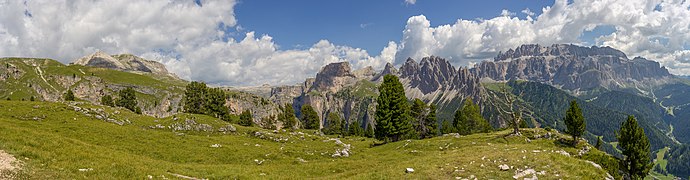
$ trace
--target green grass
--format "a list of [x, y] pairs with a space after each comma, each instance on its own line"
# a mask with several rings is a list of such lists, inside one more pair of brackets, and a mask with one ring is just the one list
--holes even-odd
[[[662, 170], [666, 170], [667, 164], [668, 166], [668, 162], [669, 161], [664, 158], [665, 154], [669, 151], [670, 147], [666, 147], [664, 148], [659, 150], [656, 154], [655, 159], [654, 166], [660, 166]], [[668, 180], [672, 180], [677, 178], [671, 174], [665, 175], [659, 172], [654, 171], [654, 167], [652, 169], [649, 176], [644, 179], [653, 179]]]
[[[172, 173], [201, 178], [220, 179], [301, 179], [306, 178], [329, 179], [451, 179], [473, 175], [480, 179], [511, 179], [515, 169], [500, 171], [497, 165], [504, 164], [520, 168], [529, 167], [547, 174], [537, 176], [541, 179], [603, 179], [605, 172], [580, 159], [565, 156], [551, 151], [563, 150], [576, 155], [577, 149], [562, 145], [555, 140], [535, 139], [528, 143], [525, 138], [537, 133], [544, 133], [543, 129], [524, 129], [525, 137], [506, 137], [507, 131], [456, 137], [448, 136], [429, 139], [404, 141], [371, 147], [373, 140], [359, 137], [340, 138], [344, 142], [352, 145], [351, 157], [334, 159], [331, 154], [340, 147], [326, 137], [315, 135], [313, 131], [283, 132], [274, 135], [272, 131], [234, 125], [239, 130], [235, 133], [205, 132], [173, 132], [169, 129], [152, 129], [148, 127], [158, 124], [165, 126], [192, 118], [198, 123], [208, 124], [217, 128], [228, 124], [208, 116], [181, 114], [163, 119], [137, 115], [120, 108], [112, 108], [93, 105], [77, 105], [83, 108], [101, 109], [119, 120], [129, 120], [131, 124], [119, 125], [83, 115], [67, 105], [59, 103], [0, 101], [0, 148], [22, 160], [24, 164], [22, 174], [30, 179], [142, 179], [148, 176], [172, 178]], [[288, 138], [288, 142], [278, 142], [268, 139], [261, 139], [251, 135], [256, 131], [270, 134], [274, 137]], [[404, 168], [415, 168], [415, 173], [405, 174]], [[211, 144], [222, 144], [221, 148], [211, 148]], [[266, 161], [258, 166], [254, 159]], [[83, 173], [78, 169], [94, 169]]]

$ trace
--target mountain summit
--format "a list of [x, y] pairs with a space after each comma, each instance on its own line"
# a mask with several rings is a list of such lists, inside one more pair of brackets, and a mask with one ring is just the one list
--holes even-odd
[[599, 88], [612, 89], [621, 89], [633, 87], [660, 84], [673, 77], [665, 67], [661, 67], [659, 63], [639, 57], [630, 59], [621, 51], [608, 47], [586, 47], [564, 44], [555, 44], [550, 46], [532, 45], [524, 45], [497, 55], [493, 61], [486, 61], [477, 65], [471, 70], [481, 78], [487, 77], [499, 81], [514, 79], [518, 79], [542, 82], [567, 90], [576, 91], [586, 91]]
[[130, 54], [110, 55], [100, 51], [94, 53], [81, 58], [76, 60], [71, 64], [104, 68], [113, 69], [123, 71], [139, 73], [150, 73], [164, 75], [175, 76], [168, 72], [164, 65], [158, 62], [149, 60], [136, 56]]

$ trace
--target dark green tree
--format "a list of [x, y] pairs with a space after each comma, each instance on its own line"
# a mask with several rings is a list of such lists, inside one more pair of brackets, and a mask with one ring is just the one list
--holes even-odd
[[373, 138], [374, 136], [374, 132], [373, 125], [369, 124], [366, 125], [365, 136], [369, 138]]
[[602, 141], [602, 137], [601, 136], [597, 136], [597, 141], [595, 147], [596, 149], [601, 150]]
[[31, 96], [30, 99], [30, 101], [35, 101], [35, 97], [33, 96]]
[[354, 121], [353, 123], [349, 125], [349, 135], [354, 136], [364, 136], [364, 129], [363, 129], [358, 121]]
[[223, 120], [228, 121], [229, 119], [229, 112], [227, 108], [225, 107], [225, 103], [227, 96], [223, 90], [219, 88], [208, 88], [206, 89], [205, 98], [204, 109], [206, 114], [213, 117], [220, 118]]
[[101, 98], [101, 103], [102, 105], [114, 107], [115, 105], [113, 101], [113, 99], [111, 95], [106, 95], [102, 97]]
[[411, 111], [410, 112], [413, 119], [413, 126], [416, 133], [420, 139], [432, 137], [437, 134], [436, 109], [435, 105], [431, 105], [429, 106], [418, 98], [416, 98], [412, 103]]
[[306, 104], [301, 107], [301, 116], [300, 118], [303, 124], [305, 129], [316, 129], [320, 128], [320, 119], [317, 112], [315, 111], [311, 105], [307, 104]]
[[70, 89], [68, 89], [64, 96], [64, 100], [67, 101], [75, 101], [75, 97], [73, 91]]
[[627, 120], [622, 123], [619, 133], [616, 134], [619, 142], [619, 146], [622, 150], [623, 158], [621, 162], [621, 166], [631, 179], [643, 179], [649, 172], [653, 165], [650, 159], [650, 143], [644, 132], [643, 128], [639, 126], [634, 116], [629, 116]]
[[250, 110], [248, 109], [247, 109], [240, 114], [239, 119], [240, 119], [239, 124], [243, 126], [251, 126], [253, 121], [253, 118]]
[[388, 74], [384, 76], [383, 82], [379, 88], [379, 95], [377, 99], [377, 105], [375, 114], [376, 124], [375, 135], [377, 139], [387, 141], [385, 142], [392, 141], [393, 142], [409, 138], [414, 131], [412, 126], [409, 107], [403, 86], [397, 76]]
[[584, 133], [586, 124], [581, 110], [578, 106], [577, 102], [574, 100], [572, 100], [569, 108], [566, 112], [566, 114], [563, 121], [565, 122], [566, 126], [566, 133], [571, 135], [573, 138], [573, 145], [577, 145], [579, 139], [583, 134]]
[[277, 121], [276, 117], [277, 116], [271, 115], [269, 116], [268, 116], [261, 118], [261, 125], [263, 128], [270, 129], [276, 129], [276, 123]]
[[296, 118], [294, 112], [294, 110], [291, 103], [286, 103], [285, 105], [281, 107], [282, 114], [281, 112], [279, 119], [283, 124], [283, 128], [287, 128], [294, 129], [296, 124]]
[[423, 139], [424, 138], [428, 138], [436, 136], [438, 133], [438, 122], [436, 114], [437, 107], [433, 104], [429, 105], [431, 106], [428, 106], [429, 111], [426, 116], [424, 125], [426, 126], [426, 130], [424, 134], [421, 134]]
[[489, 132], [493, 129], [488, 122], [483, 117], [480, 112], [478, 105], [474, 104], [471, 98], [467, 98], [464, 103], [462, 108], [457, 110], [454, 117], [454, 128], [456, 128], [459, 134], [465, 135], [470, 134], [481, 132]]
[[325, 130], [323, 132], [326, 134], [332, 135], [335, 134], [341, 134], [342, 132], [342, 120], [338, 114], [334, 112], [330, 112], [327, 117], [326, 122], [327, 120], [327, 127], [323, 129]]
[[441, 131], [441, 134], [456, 133], [457, 133], [457, 131], [453, 125], [452, 120], [443, 120], [442, 123], [440, 131]]
[[189, 113], [198, 114], [202, 114], [207, 111], [205, 111], [205, 103], [206, 91], [207, 87], [205, 83], [201, 82], [194, 81], [189, 84], [185, 87], [184, 108], [185, 112]]
[[137, 103], [136, 94], [135, 90], [131, 87], [128, 87], [124, 89], [119, 91], [119, 97], [117, 101], [116, 100], [116, 105], [120, 107], [123, 107], [130, 110], [131, 111], [136, 113], [141, 114], [141, 110], [140, 108], [137, 112]]

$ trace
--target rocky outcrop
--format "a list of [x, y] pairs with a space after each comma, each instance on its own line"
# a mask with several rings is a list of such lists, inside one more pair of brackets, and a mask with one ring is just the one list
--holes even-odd
[[349, 62], [341, 62], [329, 64], [323, 67], [321, 71], [316, 75], [316, 78], [313, 84], [309, 90], [311, 91], [328, 92], [334, 93], [336, 92], [345, 86], [353, 83], [357, 80], [355, 74], [351, 72], [351, 68]]
[[654, 84], [663, 83], [665, 79], [669, 79], [673, 77], [668, 71], [657, 62], [638, 57], [631, 60], [621, 51], [608, 47], [584, 47], [572, 45], [557, 44], [547, 47], [536, 45], [524, 45], [496, 56], [495, 61], [486, 61], [477, 65], [472, 69], [472, 73], [479, 77], [486, 77], [500, 81], [518, 79], [542, 82], [567, 90], [579, 92], [598, 88], [613, 89], [619, 89]]
[[110, 55], [100, 51], [98, 51], [93, 54], [86, 56], [76, 60], [71, 64], [104, 68], [112, 69], [130, 72], [143, 73], [149, 73], [172, 76], [174, 77], [174, 75], [168, 72], [164, 65], [158, 62], [144, 59], [130, 54]]
[[[467, 68], [463, 68], [455, 69], [449, 62], [444, 59], [439, 57], [432, 56], [423, 58], [418, 65], [413, 59], [410, 58], [401, 66], [399, 76], [405, 83], [407, 98], [418, 98], [430, 101], [436, 100], [438, 97], [429, 97], [428, 95], [455, 91], [456, 94], [462, 94], [461, 97], [470, 96], [478, 99], [481, 89], [478, 78], [473, 75]], [[443, 99], [451, 99], [458, 96], [447, 96]]]

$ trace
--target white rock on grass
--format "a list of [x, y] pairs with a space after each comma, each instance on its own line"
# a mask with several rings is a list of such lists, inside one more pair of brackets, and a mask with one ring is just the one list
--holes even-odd
[[499, 169], [502, 171], [506, 171], [510, 169], [510, 167], [508, 165], [504, 164], [503, 165], [499, 165]]
[[405, 171], [407, 173], [413, 173], [414, 171], [414, 169], [412, 168], [406, 168]]

